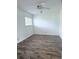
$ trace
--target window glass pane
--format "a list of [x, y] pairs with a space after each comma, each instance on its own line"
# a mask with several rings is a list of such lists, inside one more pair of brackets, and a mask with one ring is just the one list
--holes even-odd
[[25, 18], [25, 24], [26, 26], [31, 25], [32, 25], [32, 18], [26, 17]]

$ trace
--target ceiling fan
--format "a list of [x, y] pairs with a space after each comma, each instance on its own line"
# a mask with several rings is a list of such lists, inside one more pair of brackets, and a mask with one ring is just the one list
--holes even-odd
[[36, 7], [39, 11], [40, 9], [40, 13], [43, 13], [43, 10], [47, 9], [47, 10], [51, 8], [46, 7], [46, 2], [48, 1], [44, 0], [39, 0], [37, 1], [36, 2]]
[[40, 9], [40, 13], [43, 13], [43, 10], [48, 9], [50, 8], [44, 6], [44, 5], [41, 4], [43, 3], [39, 4], [36, 6], [39, 11]]

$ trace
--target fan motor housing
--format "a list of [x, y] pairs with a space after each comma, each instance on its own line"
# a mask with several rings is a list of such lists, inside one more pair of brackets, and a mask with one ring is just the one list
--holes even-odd
[[38, 10], [39, 9], [42, 9], [42, 6], [41, 5], [37, 5]]

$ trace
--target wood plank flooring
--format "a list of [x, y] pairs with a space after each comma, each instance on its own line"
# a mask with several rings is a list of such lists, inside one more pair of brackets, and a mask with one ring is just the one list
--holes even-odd
[[18, 58], [16, 59], [61, 59], [62, 51], [62, 42], [60, 38], [59, 37], [59, 36], [45, 35], [34, 35], [32, 36], [27, 39], [26, 39], [23, 41], [19, 43], [18, 42], [17, 49], [17, 56]]

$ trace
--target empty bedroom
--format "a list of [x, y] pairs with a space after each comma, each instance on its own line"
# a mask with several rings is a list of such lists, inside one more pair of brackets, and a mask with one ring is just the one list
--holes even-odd
[[62, 1], [60, 0], [17, 0], [17, 59], [62, 59], [62, 33], [61, 35], [62, 31], [61, 28], [62, 30]]

